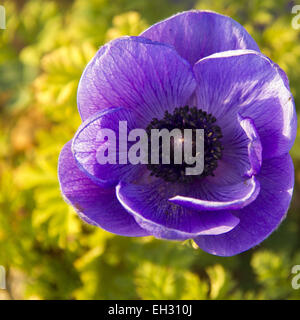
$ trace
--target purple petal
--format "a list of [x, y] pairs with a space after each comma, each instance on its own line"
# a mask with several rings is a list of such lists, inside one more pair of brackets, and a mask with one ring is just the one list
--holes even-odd
[[152, 26], [140, 35], [152, 40], [172, 45], [182, 57], [194, 65], [199, 59], [217, 52], [239, 49], [251, 49], [259, 51], [257, 44], [243, 27], [237, 22], [229, 17], [214, 12], [191, 10], [193, 11], [182, 12], [171, 17]]
[[293, 145], [296, 133], [296, 114], [292, 96], [287, 86], [286, 78], [283, 71], [275, 64], [258, 52], [246, 50], [237, 50], [214, 54], [205, 58], [196, 63], [194, 70], [198, 85], [196, 93], [199, 107], [212, 114], [216, 117], [225, 138], [231, 138], [236, 130], [237, 124], [236, 119], [238, 114], [244, 118], [251, 118], [255, 126], [263, 147], [262, 156], [263, 159], [274, 157], [287, 153]]
[[153, 117], [162, 118], [165, 110], [172, 111], [175, 107], [184, 106], [194, 91], [196, 85], [191, 67], [187, 61], [180, 57], [174, 49], [169, 46], [155, 42], [149, 40], [141, 37], [123, 37], [110, 42], [102, 47], [88, 65], [85, 70], [80, 81], [77, 98], [79, 111], [83, 120], [103, 109], [111, 107], [125, 107], [133, 110], [148, 124]]
[[255, 127], [253, 120], [249, 118], [243, 118], [239, 116], [238, 115], [240, 125], [244, 130], [250, 140], [248, 144], [248, 151], [249, 159], [251, 167], [247, 172], [248, 176], [251, 176], [259, 173], [262, 163], [262, 147], [261, 143], [260, 138]]
[[246, 207], [234, 213], [239, 217], [240, 221], [239, 225], [231, 231], [223, 235], [215, 236], [201, 236], [196, 238], [195, 241], [202, 249], [210, 253], [221, 256], [231, 256], [247, 250], [252, 247], [258, 244], [270, 235], [279, 225], [285, 217], [292, 197], [294, 181], [294, 170], [292, 161], [290, 155], [286, 154], [276, 158], [264, 160], [261, 170], [257, 177], [260, 182], [261, 190], [256, 200]]
[[[110, 108], [101, 111], [90, 117], [80, 126], [73, 139], [72, 146], [72, 151], [78, 166], [92, 181], [101, 186], [106, 187], [115, 186], [120, 180], [133, 178], [139, 170], [139, 166], [130, 164], [129, 165], [127, 153], [128, 150], [127, 133], [131, 130], [139, 126], [131, 110], [120, 108]], [[100, 154], [104, 154], [108, 149], [113, 159], [110, 160], [115, 160], [115, 164], [110, 163], [100, 164]], [[109, 138], [104, 138], [104, 130], [110, 129], [114, 136]], [[126, 122], [126, 133], [119, 130], [120, 121]], [[119, 164], [119, 156], [123, 153], [125, 164]], [[126, 148], [126, 153], [120, 150], [119, 145]]]
[[[224, 149], [223, 151], [222, 158], [218, 162], [218, 166], [214, 173], [213, 177], [209, 176], [202, 180], [201, 183], [195, 184], [194, 188], [191, 192], [193, 195], [195, 190], [198, 191], [198, 196], [193, 196], [193, 198], [205, 199], [205, 192], [200, 195], [200, 190], [205, 189], [211, 190], [209, 192], [214, 193], [215, 186], [234, 188], [234, 186], [242, 185], [246, 179], [259, 172], [262, 162], [262, 147], [260, 139], [255, 126], [253, 120], [249, 118], [244, 118], [237, 114], [237, 116], [232, 118], [231, 121], [230, 128], [222, 126], [222, 119], [221, 124], [217, 123], [223, 130], [222, 144]], [[251, 199], [255, 199], [252, 196]]]
[[159, 182], [148, 185], [137, 185], [120, 183], [116, 188], [116, 193], [119, 200], [123, 206], [135, 219], [140, 226], [151, 234], [158, 238], [177, 240], [183, 240], [192, 238], [198, 235], [212, 235], [221, 234], [230, 231], [239, 223], [239, 219], [234, 216], [227, 211], [211, 212], [200, 212], [170, 203], [168, 200], [169, 193], [174, 191], [166, 184]]
[[244, 181], [238, 184], [222, 186], [216, 185], [212, 187], [212, 185], [202, 185], [199, 182], [199, 188], [193, 192], [193, 196], [182, 196], [178, 195], [168, 200], [171, 202], [182, 206], [188, 208], [196, 210], [211, 211], [228, 209], [229, 210], [234, 210], [242, 208], [248, 205], [255, 200], [260, 190], [260, 186], [258, 181], [253, 176], [252, 178]]
[[115, 195], [114, 189], [104, 189], [95, 184], [80, 171], [77, 167], [71, 151], [71, 140], [63, 148], [59, 158], [58, 173], [61, 191], [66, 201], [74, 207], [82, 219], [91, 224], [95, 225], [113, 233], [125, 236], [145, 236], [149, 234], [137, 224], [131, 215], [127, 213], [119, 203]]

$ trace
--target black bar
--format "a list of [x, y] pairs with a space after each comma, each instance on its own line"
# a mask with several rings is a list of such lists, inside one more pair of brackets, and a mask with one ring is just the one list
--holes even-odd
[[147, 318], [156, 319], [203, 319], [220, 317], [238, 315], [238, 317], [252, 317], [256, 320], [261, 309], [266, 309], [269, 317], [273, 314], [275, 315], [284, 310], [289, 310], [290, 315], [294, 310], [296, 315], [300, 305], [298, 300], [290, 301], [258, 301], [254, 300], [234, 301], [225, 301], [221, 300], [217, 301], [208, 301], [182, 300], [178, 301], [170, 300], [161, 300], [157, 301], [149, 300], [129, 300], [118, 300], [114, 301], [106, 300], [84, 301], [72, 301], [68, 300], [52, 301], [0, 301], [0, 310], [1, 314], [6, 314], [10, 318], [16, 315], [22, 315], [39, 316], [39, 320], [42, 315], [49, 317], [58, 317], [62, 311], [66, 312], [69, 318], [72, 316], [87, 318], [92, 315], [97, 317], [97, 319], [143, 319]]

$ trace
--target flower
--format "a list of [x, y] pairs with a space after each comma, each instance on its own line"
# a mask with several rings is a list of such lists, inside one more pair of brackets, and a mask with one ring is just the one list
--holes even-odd
[[[158, 238], [177, 240], [193, 239], [200, 248], [215, 255], [230, 256], [244, 251], [260, 243], [274, 231], [285, 217], [291, 200], [294, 182], [294, 170], [289, 151], [293, 144], [296, 133], [296, 116], [294, 103], [285, 73], [273, 62], [261, 53], [256, 43], [240, 24], [228, 17], [213, 12], [193, 10], [181, 13], [154, 25], [137, 37], [122, 37], [102, 46], [87, 66], [80, 80], [77, 99], [79, 111], [83, 122], [73, 138], [63, 148], [60, 155], [58, 172], [62, 195], [76, 210], [81, 218], [89, 223], [116, 234], [135, 237], [152, 235]], [[96, 138], [103, 127], [118, 132], [120, 121], [127, 121], [129, 129], [142, 128], [146, 130], [158, 128], [204, 128], [204, 170], [201, 175], [188, 178], [181, 174], [188, 165], [132, 164], [98, 164], [97, 152], [103, 143]], [[121, 146], [116, 146], [116, 152], [121, 155]]]

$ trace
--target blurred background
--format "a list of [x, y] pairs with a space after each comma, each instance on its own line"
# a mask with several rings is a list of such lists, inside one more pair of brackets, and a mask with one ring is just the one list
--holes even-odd
[[143, 238], [129, 238], [117, 236], [83, 223], [61, 197], [57, 177], [57, 164], [59, 152], [64, 144], [71, 139], [80, 123], [76, 102], [77, 85], [84, 67], [103, 43], [123, 35], [137, 35], [150, 25], [177, 12], [193, 8], [200, 9], [210, 9], [230, 16], [242, 24], [256, 40], [263, 52], [281, 66], [288, 75], [297, 106], [300, 108], [300, 30], [293, 29], [291, 23], [294, 16], [291, 11], [296, 2], [280, 0], [202, 0], [196, 1], [164, 0], [64, 0], [50, 1], [40, 0], [18, 1], [0, 1], [6, 10], [6, 29], [0, 31], [0, 264], [6, 268], [7, 290], [0, 290], [0, 299], [300, 299], [300, 291], [292, 288], [292, 266], [300, 263], [300, 141], [299, 136], [292, 150], [296, 173], [296, 186], [292, 204], [287, 218], [278, 229], [258, 247], [234, 257], [226, 258], [215, 257], [195, 248], [190, 241], [182, 243], [157, 240], [151, 237]]

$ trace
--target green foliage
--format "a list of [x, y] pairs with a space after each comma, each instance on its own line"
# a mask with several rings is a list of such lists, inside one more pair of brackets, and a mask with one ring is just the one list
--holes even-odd
[[287, 72], [296, 103], [299, 108], [300, 97], [296, 89], [300, 87], [300, 31], [291, 29], [291, 5], [289, 1], [204, 0], [194, 1], [129, 0], [21, 1], [6, 0], [4, 4], [7, 14], [7, 30], [0, 30], [0, 177], [0, 265], [7, 267], [9, 288], [0, 298], [51, 299], [269, 299], [300, 299], [300, 292], [291, 288], [291, 267], [300, 263], [300, 221], [299, 185], [300, 143], [298, 137], [292, 151], [296, 172], [296, 188], [292, 205], [287, 219], [279, 229], [260, 246], [238, 256], [229, 258], [215, 257], [199, 250], [189, 241], [183, 243], [158, 240], [151, 237], [143, 238], [129, 238], [117, 236], [88, 225], [79, 219], [73, 209], [64, 202], [61, 196], [57, 179], [57, 162], [59, 153], [64, 143], [71, 139], [81, 121], [76, 107], [76, 90], [82, 71], [99, 46], [112, 39], [124, 35], [136, 35], [153, 23], [179, 11], [192, 8], [214, 10], [231, 16], [245, 26], [259, 44], [262, 52], [268, 55]]

